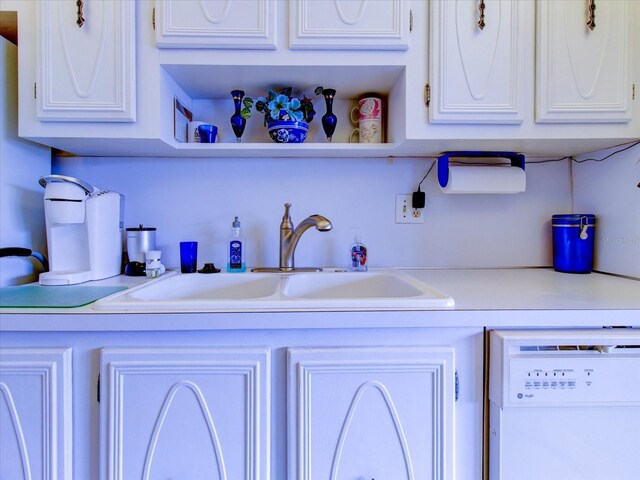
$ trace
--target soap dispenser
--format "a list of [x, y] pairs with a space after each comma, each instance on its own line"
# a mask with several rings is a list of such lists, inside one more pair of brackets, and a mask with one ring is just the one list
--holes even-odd
[[355, 271], [365, 272], [368, 270], [367, 261], [367, 249], [365, 245], [359, 241], [358, 237], [355, 237], [350, 251], [351, 255], [351, 261], [350, 270]]
[[237, 216], [236, 216], [232, 224], [231, 234], [229, 238], [228, 249], [228, 253], [227, 272], [246, 272], [245, 253], [244, 249], [245, 247], [245, 241], [242, 232], [241, 224]]

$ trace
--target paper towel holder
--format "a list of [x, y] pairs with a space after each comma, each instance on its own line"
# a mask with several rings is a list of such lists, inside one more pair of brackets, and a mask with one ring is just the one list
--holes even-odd
[[525, 171], [525, 156], [522, 154], [514, 152], [492, 151], [453, 151], [451, 152], [446, 152], [438, 158], [438, 179], [440, 187], [445, 188], [448, 182], [449, 176], [449, 158], [454, 157], [481, 158], [505, 158], [511, 160], [511, 167], [518, 167]]

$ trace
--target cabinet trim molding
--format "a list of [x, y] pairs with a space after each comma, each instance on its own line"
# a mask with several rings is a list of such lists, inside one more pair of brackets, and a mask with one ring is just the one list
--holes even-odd
[[[461, 11], [473, 20], [473, 6], [471, 2], [437, 0], [430, 2], [431, 7], [430, 36], [431, 42], [430, 69], [430, 83], [434, 88], [429, 117], [431, 123], [454, 124], [519, 124], [523, 122], [522, 101], [523, 63], [524, 19], [522, 2], [502, 3], [496, 2], [492, 23], [481, 30], [474, 23], [462, 22]], [[503, 89], [496, 89], [495, 84], [496, 79], [504, 79]], [[478, 44], [489, 48], [478, 51]], [[461, 31], [461, 21], [465, 30]]]
[[[409, 26], [409, 2], [402, 0], [378, 0], [374, 1], [360, 0], [355, 14], [346, 14], [343, 9], [344, 0], [325, 1], [321, 4], [310, 0], [291, 0], [289, 13], [290, 21], [290, 28], [289, 37], [291, 49], [323, 49], [400, 50], [407, 50], [409, 46], [408, 36]], [[379, 16], [371, 13], [375, 7], [386, 6], [391, 7], [391, 14], [386, 18], [384, 27], [373, 26], [366, 19], [375, 17], [379, 20]], [[317, 25], [309, 20], [319, 18], [318, 8], [324, 9], [321, 16], [326, 25]], [[333, 27], [328, 23], [332, 18], [334, 22]]]
[[[136, 120], [135, 85], [135, 2], [125, 2], [109, 0], [94, 3], [102, 6], [101, 16], [102, 22], [92, 23], [93, 29], [81, 29], [83, 38], [94, 38], [94, 29], [99, 31], [95, 56], [82, 58], [72, 53], [68, 34], [78, 35], [78, 28], [73, 22], [63, 17], [64, 2], [41, 0], [39, 10], [39, 73], [41, 92], [38, 108], [38, 118], [44, 121], [99, 121], [128, 122]], [[79, 78], [78, 66], [90, 64], [90, 74], [82, 82]], [[105, 77], [111, 78], [113, 84], [108, 88], [102, 84], [98, 90], [97, 83]], [[93, 19], [98, 20], [99, 16], [94, 12]]]
[[[0, 352], [0, 395], [8, 409], [12, 424], [11, 429], [14, 433], [19, 453], [23, 478], [58, 478], [63, 479], [72, 477], [72, 399], [71, 348], [2, 348]], [[37, 399], [41, 422], [35, 431], [41, 435], [38, 439], [28, 437], [24, 426], [29, 420], [33, 402], [26, 406], [21, 405], [19, 398], [25, 399], [25, 395]], [[33, 391], [18, 391], [29, 383], [27, 379], [35, 380], [38, 388]], [[41, 471], [34, 471], [33, 464], [41, 466]], [[33, 446], [38, 448], [30, 448], [30, 442], [36, 442]]]
[[[218, 15], [212, 14], [204, 0], [179, 1], [173, 0], [156, 1], [157, 8], [156, 21], [156, 43], [159, 48], [172, 48], [253, 49], [276, 49], [276, 2], [269, 0], [253, 0], [253, 6], [239, 5], [231, 0], [224, 0], [221, 11]], [[241, 14], [241, 24], [229, 15], [235, 7], [235, 13]], [[189, 21], [191, 25], [187, 23], [185, 11], [190, 14]], [[175, 12], [182, 12], [180, 20], [176, 17]], [[251, 15], [251, 19], [246, 18], [245, 15]]]
[[[442, 479], [450, 477], [453, 461], [449, 453], [453, 447], [450, 434], [453, 428], [452, 412], [450, 406], [454, 402], [453, 368], [454, 356], [452, 348], [440, 347], [347, 347], [343, 348], [312, 348], [289, 349], [288, 356], [289, 390], [289, 479], [310, 480], [314, 477], [311, 467], [314, 462], [312, 449], [317, 448], [312, 441], [313, 424], [314, 405], [312, 401], [317, 383], [324, 380], [326, 386], [330, 376], [336, 383], [342, 378], [357, 376], [364, 379], [355, 387], [336, 442], [330, 468], [330, 480], [337, 480], [340, 476], [340, 465], [343, 460], [344, 446], [363, 395], [370, 391], [376, 392], [381, 398], [391, 419], [404, 461], [405, 471], [401, 477], [410, 480], [424, 477], [426, 472], [415, 470], [412, 456], [429, 457], [432, 461], [429, 478]], [[379, 376], [414, 374], [428, 380], [434, 388], [429, 392], [420, 392], [430, 398], [431, 410], [427, 413], [433, 424], [431, 435], [432, 451], [412, 452], [391, 390]]]
[[142, 478], [148, 480], [151, 476], [155, 453], [166, 418], [171, 410], [174, 399], [181, 392], [186, 392], [194, 397], [207, 429], [216, 460], [218, 479], [228, 479], [225, 454], [210, 407], [197, 380], [188, 378], [201, 376], [230, 375], [241, 376], [246, 396], [244, 411], [246, 463], [247, 479], [256, 480], [264, 477], [269, 467], [269, 416], [270, 412], [269, 385], [269, 348], [159, 348], [149, 347], [145, 348], [115, 348], [103, 349], [101, 353], [103, 400], [101, 425], [103, 429], [101, 452], [105, 477], [112, 480], [124, 478], [125, 452], [123, 448], [125, 441], [124, 434], [127, 427], [122, 420], [126, 418], [125, 405], [125, 384], [133, 378], [143, 376], [160, 378], [164, 375], [170, 377], [178, 375], [185, 378], [172, 383], [165, 394], [147, 443]]
[[[172, 403], [177, 393], [182, 390], [188, 390], [195, 396], [208, 429], [210, 437], [216, 457], [216, 463], [218, 467], [218, 475], [222, 480], [227, 478], [224, 459], [215, 425], [213, 421], [209, 407], [198, 385], [191, 381], [179, 381], [173, 385], [167, 394], [155, 423], [153, 431], [145, 459], [142, 479], [147, 480], [150, 478], [152, 462], [154, 457], [159, 436]], [[249, 385], [253, 384], [252, 379], [246, 378]], [[248, 373], [248, 377], [253, 377], [251, 369]]]
[[631, 121], [631, 109], [629, 103], [629, 86], [631, 82], [629, 72], [633, 71], [631, 50], [633, 46], [629, 39], [631, 2], [610, 2], [599, 4], [599, 21], [597, 30], [587, 30], [579, 6], [571, 2], [536, 2], [536, 123], [625, 123]]

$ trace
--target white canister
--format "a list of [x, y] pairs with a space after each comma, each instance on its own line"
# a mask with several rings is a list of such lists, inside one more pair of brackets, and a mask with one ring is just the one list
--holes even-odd
[[198, 126], [207, 124], [207, 122], [197, 121], [191, 121], [193, 122], [188, 122], [187, 127], [187, 143], [200, 143], [200, 139], [198, 130]]

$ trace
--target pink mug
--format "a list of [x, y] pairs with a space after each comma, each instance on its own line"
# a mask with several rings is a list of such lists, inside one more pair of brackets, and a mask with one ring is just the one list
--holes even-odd
[[382, 100], [377, 97], [365, 97], [358, 101], [358, 107], [352, 108], [350, 117], [353, 123], [359, 127], [350, 134], [349, 142], [353, 142], [356, 134], [359, 138], [359, 143], [382, 143]]
[[351, 112], [351, 119], [354, 124], [363, 121], [368, 121], [373, 120], [382, 121], [382, 100], [377, 97], [367, 97], [359, 100], [358, 107], [354, 107]]

